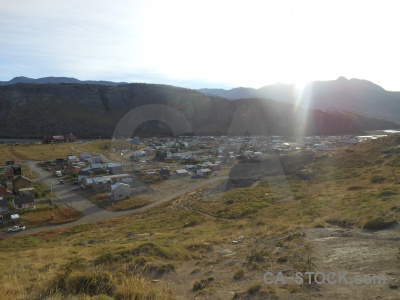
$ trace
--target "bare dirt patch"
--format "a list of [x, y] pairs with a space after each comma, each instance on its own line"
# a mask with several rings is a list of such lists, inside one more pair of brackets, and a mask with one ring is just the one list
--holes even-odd
[[[400, 283], [400, 261], [398, 258], [400, 239], [400, 231], [399, 227], [386, 230], [376, 231], [371, 231], [355, 229], [346, 229], [335, 227], [329, 227], [325, 228], [317, 228], [305, 230], [306, 238], [313, 246], [314, 253], [317, 258], [317, 270], [326, 274], [330, 272], [348, 272], [347, 277], [349, 284], [323, 284], [319, 286], [318, 298], [323, 299], [400, 299], [400, 288], [396, 288]], [[386, 283], [381, 282], [374, 284], [351, 284], [354, 280], [354, 276], [359, 275], [377, 275], [382, 273], [386, 278]]]

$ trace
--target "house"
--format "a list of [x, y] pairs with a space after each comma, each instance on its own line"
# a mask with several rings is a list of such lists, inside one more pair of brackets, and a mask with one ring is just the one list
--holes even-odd
[[86, 162], [90, 162], [90, 164], [93, 160], [92, 156], [90, 155], [92, 154], [86, 153], [81, 153], [79, 156], [80, 160]]
[[12, 193], [9, 189], [8, 191], [7, 183], [3, 182], [1, 182], [0, 185], [0, 198], [8, 198]]
[[106, 177], [110, 178], [113, 183], [119, 182], [123, 182], [125, 183], [133, 181], [133, 179], [131, 175], [129, 174], [118, 174], [114, 175], [110, 175]]
[[77, 141], [77, 137], [73, 134], [71, 133], [66, 136], [65, 137], [65, 141], [72, 142], [73, 142]]
[[143, 166], [141, 165], [133, 165], [132, 168], [133, 168], [133, 172], [136, 174], [141, 173], [141, 172], [143, 168]]
[[202, 176], [209, 176], [212, 172], [213, 171], [207, 168], [203, 169], [201, 169], [197, 170], [197, 175]]
[[83, 179], [80, 186], [85, 189], [91, 187], [93, 188], [93, 178], [85, 178], [87, 179]]
[[124, 172], [121, 165], [117, 165], [119, 166], [109, 166], [108, 169], [110, 175], [114, 175], [123, 174]]
[[13, 180], [15, 176], [22, 175], [21, 167], [16, 165], [8, 165], [5, 170], [5, 179], [6, 181], [10, 181]]
[[170, 175], [171, 171], [167, 168], [161, 168], [158, 172], [159, 175], [161, 179], [167, 179], [169, 178], [171, 174]]
[[86, 169], [82, 169], [78, 172], [77, 176], [79, 184], [80, 183], [84, 181], [85, 179], [89, 178], [90, 174], [89, 168], [84, 168]]
[[0, 198], [0, 213], [4, 213], [8, 212], [8, 200], [6, 199]]
[[131, 196], [135, 194], [139, 194], [144, 192], [148, 190], [150, 188], [146, 184], [140, 181], [132, 181], [127, 183], [132, 189], [132, 191]]
[[100, 177], [92, 178], [93, 185], [92, 186], [94, 191], [99, 192], [109, 190], [112, 184], [111, 178], [104, 176], [102, 177]]
[[64, 168], [64, 172], [66, 175], [71, 174], [73, 174], [79, 172], [80, 168], [78, 166], [66, 165]]
[[4, 176], [6, 181], [10, 181], [14, 179], [14, 174], [12, 168], [8, 167], [5, 170]]
[[60, 135], [56, 136], [47, 136], [43, 137], [43, 143], [48, 144], [56, 144], [65, 142], [65, 140], [64, 136]]
[[103, 169], [103, 167], [102, 163], [92, 163], [91, 165], [90, 163], [90, 168], [93, 170], [99, 169]]
[[67, 164], [70, 165], [75, 164], [79, 162], [79, 159], [74, 155], [68, 155], [67, 158]]
[[216, 164], [211, 164], [208, 168], [212, 170], [213, 171], [217, 171], [221, 170], [221, 168], [220, 164], [218, 164], [214, 163]]
[[132, 188], [127, 184], [118, 182], [111, 186], [111, 191], [109, 195], [109, 200], [112, 201], [117, 201], [126, 199], [130, 197], [132, 193]]
[[65, 161], [64, 162], [64, 158], [56, 158], [56, 160], [55, 160], [57, 165], [63, 165]]
[[24, 176], [18, 176], [12, 180], [13, 189], [13, 193], [16, 194], [19, 192], [19, 189], [26, 188], [31, 188], [32, 186], [32, 181]]
[[95, 163], [102, 163], [102, 157], [100, 156], [95, 156], [93, 157], [92, 158], [92, 162]]
[[30, 195], [28, 196], [17, 197], [13, 199], [13, 203], [14, 209], [26, 209], [35, 208], [34, 203], [34, 198]]
[[179, 169], [175, 171], [175, 174], [179, 177], [184, 177], [189, 175], [189, 171], [188, 171], [185, 169]]
[[18, 191], [19, 195], [23, 196], [32, 195], [33, 193], [34, 188], [30, 187], [32, 188], [20, 188]]
[[14, 176], [22, 175], [22, 171], [20, 166], [14, 165], [10, 166], [11, 170], [12, 169]]
[[76, 136], [71, 133], [65, 136], [61, 135], [53, 136], [44, 136], [42, 140], [43, 143], [46, 144], [54, 144], [68, 142], [74, 142], [77, 140]]

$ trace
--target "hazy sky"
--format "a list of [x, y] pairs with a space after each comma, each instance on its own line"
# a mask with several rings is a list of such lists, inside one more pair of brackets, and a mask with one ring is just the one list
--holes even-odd
[[209, 87], [230, 88], [240, 86], [257, 87], [278, 82], [302, 84], [314, 80], [331, 80], [341, 76], [371, 80], [389, 90], [400, 90], [400, 1], [302, 0], [285, 1], [251, 0], [240, 1], [230, 0], [159, 0], [115, 0], [111, 1], [95, 0], [0, 0], [0, 81], [5, 81], [17, 76], [36, 78], [50, 76], [64, 76], [85, 79], [136, 82], [162, 83], [192, 88]]

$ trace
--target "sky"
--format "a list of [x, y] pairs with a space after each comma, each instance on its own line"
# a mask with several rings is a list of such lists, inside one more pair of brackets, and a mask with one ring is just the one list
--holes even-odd
[[400, 1], [300, 0], [211, 0], [115, 0], [111, 1], [97, 0], [0, 0], [0, 81], [7, 81], [17, 76], [36, 78], [51, 76], [73, 77], [82, 80], [103, 80], [168, 84], [190, 88], [231, 88], [240, 86], [257, 88], [277, 82], [303, 84], [316, 80], [334, 80], [341, 76], [370, 80], [388, 90], [400, 91], [400, 43], [399, 39], [400, 21]]

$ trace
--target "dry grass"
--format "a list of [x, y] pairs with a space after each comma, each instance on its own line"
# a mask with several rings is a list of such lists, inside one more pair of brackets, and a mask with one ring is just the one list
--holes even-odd
[[56, 207], [54, 210], [54, 220], [53, 217], [53, 210], [51, 204], [47, 204], [45, 207], [44, 205], [40, 206], [36, 205], [37, 209], [33, 209], [25, 212], [20, 215], [20, 222], [28, 228], [45, 226], [49, 225], [66, 223], [74, 221], [80, 218], [80, 213], [72, 208], [66, 207], [60, 208]]
[[[281, 201], [281, 197], [276, 197], [267, 180], [261, 180], [251, 187], [235, 189], [221, 195], [211, 187], [194, 192], [140, 213], [120, 218], [27, 236], [17, 236], [3, 239], [0, 259], [8, 261], [8, 266], [0, 276], [0, 295], [20, 299], [32, 298], [40, 291], [42, 296], [57, 299], [64, 297], [90, 296], [89, 288], [92, 278], [103, 278], [106, 289], [101, 291], [117, 299], [172, 299], [178, 294], [182, 299], [201, 298], [213, 299], [226, 297], [237, 286], [237, 299], [253, 299], [292, 293], [297, 299], [307, 298], [311, 290], [298, 286], [287, 285], [276, 287], [262, 285], [262, 274], [267, 270], [274, 272], [284, 269], [293, 270], [300, 265], [308, 269], [318, 263], [310, 260], [310, 251], [304, 241], [301, 228], [325, 226], [325, 222], [344, 226], [375, 227], [400, 218], [400, 207], [398, 203], [400, 175], [397, 166], [398, 156], [379, 158], [394, 144], [383, 139], [383, 146], [379, 147], [379, 141], [354, 147], [354, 152], [345, 152], [319, 159], [307, 165], [300, 165], [315, 175], [313, 179], [299, 179], [295, 171], [287, 177], [295, 200]], [[194, 283], [213, 277], [200, 289], [193, 291]], [[54, 285], [54, 279], [64, 275], [67, 285]], [[371, 183], [371, 178], [377, 174], [387, 179], [379, 183]], [[73, 262], [79, 262], [69, 274], [65, 272]], [[108, 283], [112, 288], [112, 292], [107, 291]], [[159, 280], [156, 284], [152, 283], [153, 278]], [[87, 282], [81, 287], [77, 282]], [[369, 159], [374, 163], [362, 163]]]
[[9, 151], [15, 156], [22, 160], [29, 160], [46, 161], [53, 160], [57, 158], [65, 158], [69, 155], [73, 155], [77, 153], [70, 148], [79, 144], [77, 143], [64, 143], [60, 144], [22, 144], [18, 146], [9, 147]]
[[5, 164], [6, 161], [15, 160], [15, 158], [9, 151], [9, 147], [5, 144], [0, 144], [0, 162], [1, 164]]

